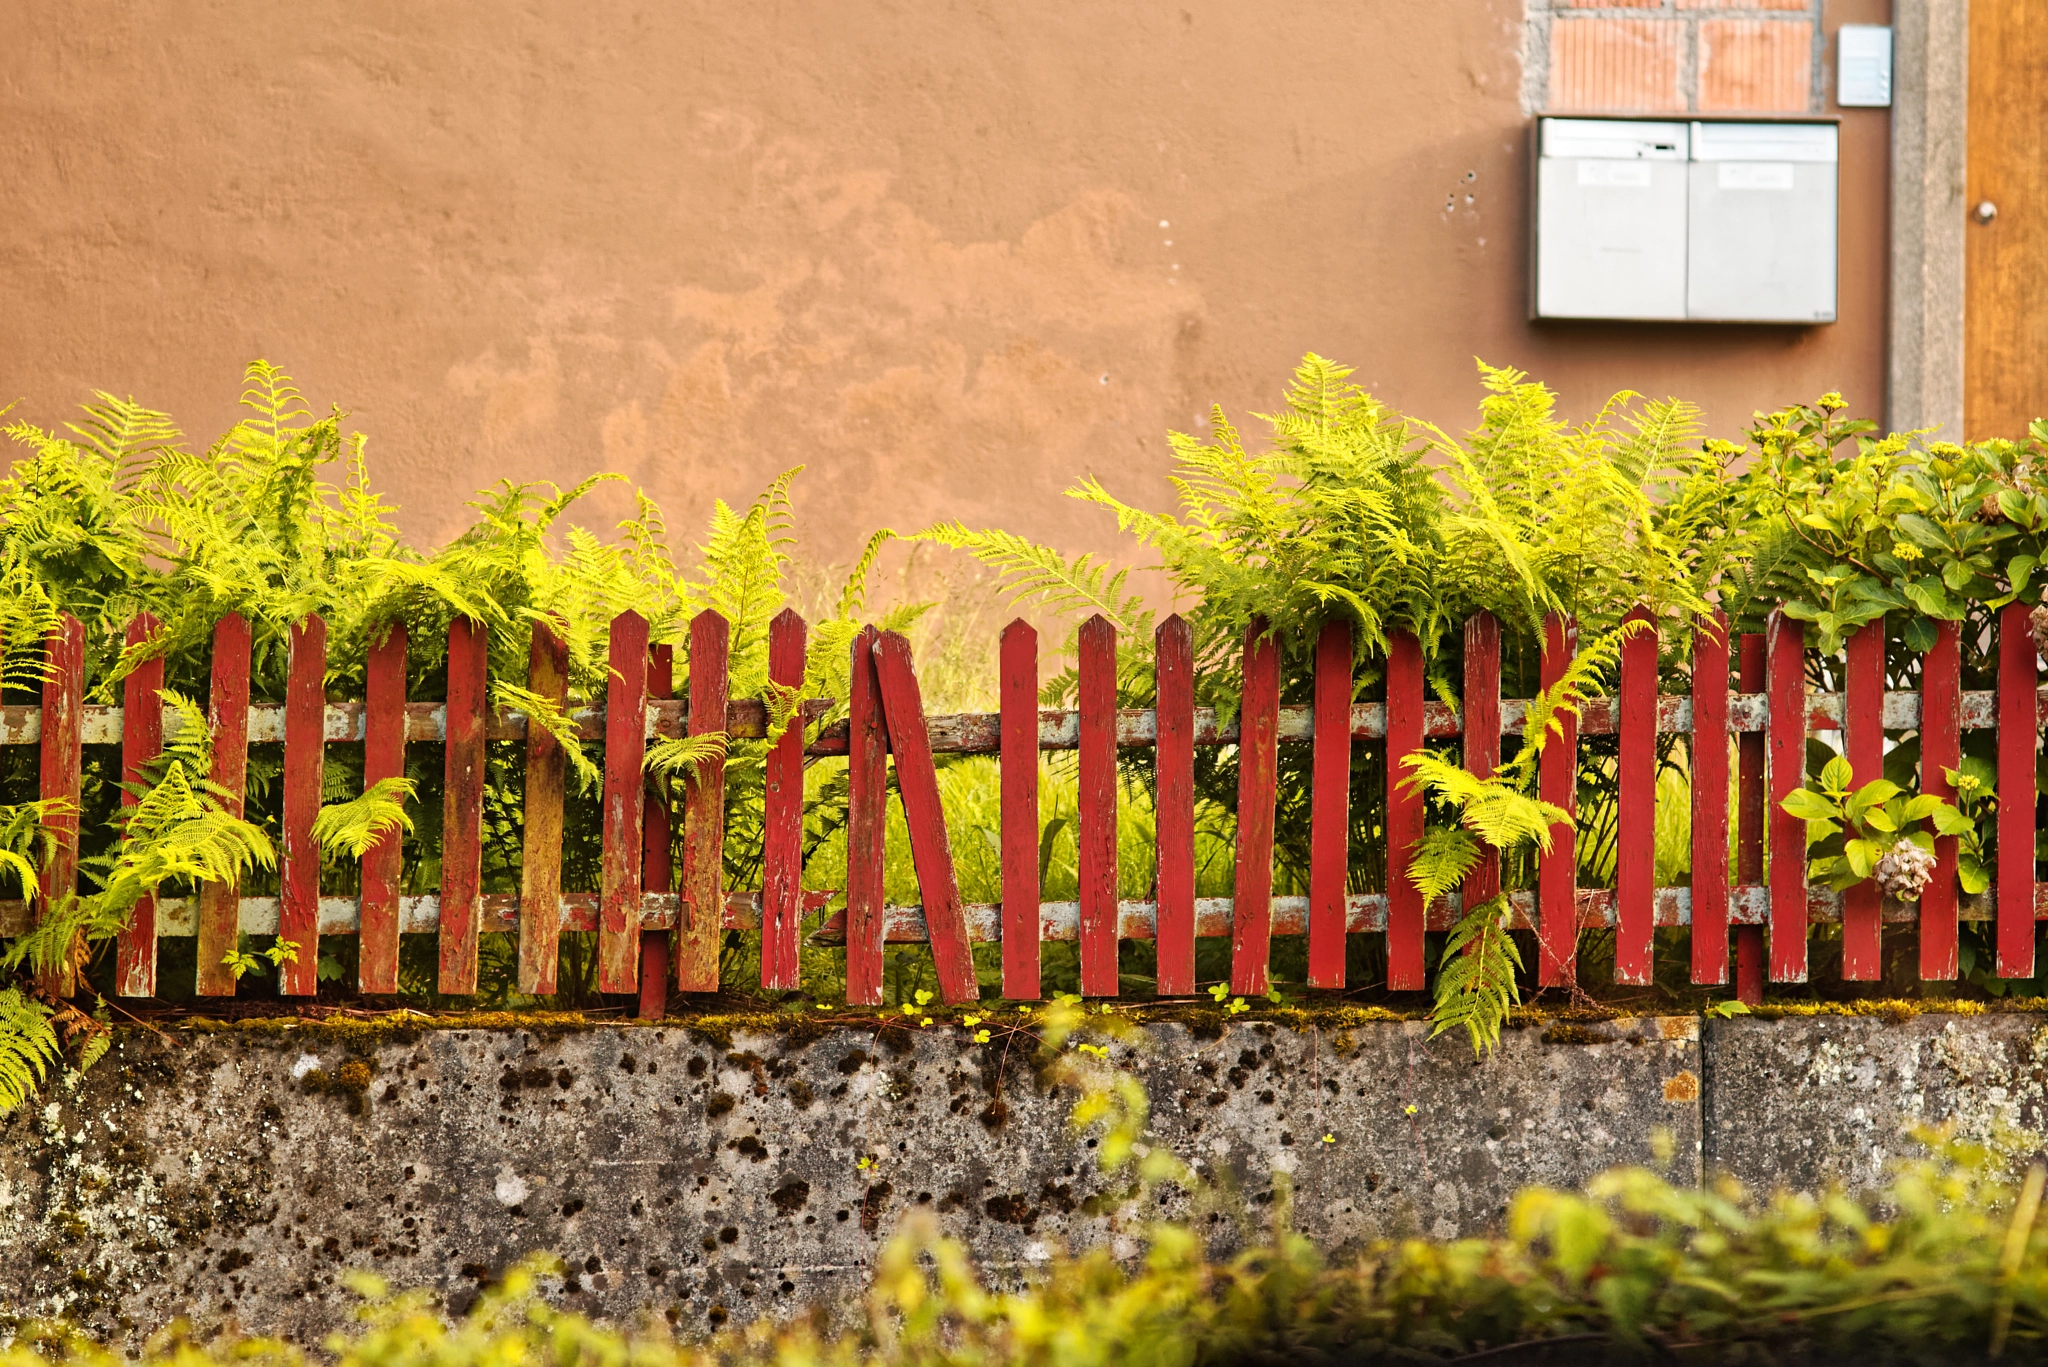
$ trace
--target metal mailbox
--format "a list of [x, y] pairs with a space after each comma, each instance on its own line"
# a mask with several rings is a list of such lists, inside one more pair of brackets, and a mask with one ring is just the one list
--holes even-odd
[[1532, 316], [1546, 318], [1736, 321], [1814, 324], [1836, 318], [1837, 128], [1830, 122], [1741, 123], [1543, 118], [1538, 125]]

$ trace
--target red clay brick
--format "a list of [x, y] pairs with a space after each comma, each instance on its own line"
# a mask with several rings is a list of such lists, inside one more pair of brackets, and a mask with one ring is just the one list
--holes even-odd
[[1667, 8], [1665, 0], [1567, 0], [1560, 8], [1634, 8], [1661, 9]]
[[1550, 107], [1554, 110], [1593, 112], [1674, 112], [1686, 109], [1679, 81], [1683, 25], [1680, 21], [1615, 17], [1560, 17], [1553, 20], [1550, 38]]
[[1698, 109], [1703, 112], [1803, 112], [1809, 109], [1812, 88], [1813, 30], [1812, 22], [1762, 19], [1704, 19], [1699, 23], [1698, 56], [1699, 82]]
[[1676, 0], [1676, 8], [1682, 10], [1738, 9], [1747, 10], [1809, 12], [1814, 8], [1810, 0]]

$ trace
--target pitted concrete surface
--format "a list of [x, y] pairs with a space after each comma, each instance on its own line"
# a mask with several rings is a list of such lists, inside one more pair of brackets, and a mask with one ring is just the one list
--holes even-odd
[[[348, 1317], [344, 1270], [364, 1267], [400, 1286], [431, 1286], [458, 1311], [481, 1284], [530, 1251], [560, 1254], [569, 1272], [547, 1292], [563, 1304], [618, 1321], [649, 1313], [691, 1329], [855, 1296], [878, 1249], [907, 1211], [925, 1207], [998, 1278], [1021, 1278], [1059, 1243], [1134, 1251], [1145, 1219], [1185, 1212], [1179, 1195], [1139, 1204], [1107, 1189], [1088, 1137], [1067, 1123], [1075, 1093], [1044, 1084], [1025, 1043], [976, 1045], [960, 1027], [707, 1039], [680, 1025], [569, 1031], [429, 1030], [351, 1049], [313, 1028], [297, 1034], [124, 1032], [106, 1059], [0, 1125], [0, 1279], [13, 1315], [56, 1315], [132, 1339], [184, 1314], [202, 1331], [225, 1325], [312, 1341]], [[1489, 1228], [1514, 1190], [1532, 1181], [1570, 1186], [1615, 1163], [1654, 1163], [1665, 1131], [1679, 1181], [1699, 1171], [1701, 1057], [1693, 1018], [1509, 1031], [1494, 1059], [1478, 1065], [1461, 1036], [1428, 1041], [1424, 1025], [1388, 1023], [1336, 1034], [1239, 1023], [1205, 1039], [1180, 1026], [1148, 1026], [1149, 1050], [1112, 1050], [1149, 1088], [1155, 1136], [1229, 1191], [1254, 1223], [1270, 1217], [1277, 1173], [1289, 1174], [1296, 1227], [1332, 1248], [1410, 1232], [1445, 1237]], [[1238, 1236], [1232, 1214], [1203, 1212], [1219, 1250]]]
[[1834, 1182], [1857, 1192], [1879, 1187], [1897, 1162], [1925, 1152], [1911, 1134], [1922, 1127], [1948, 1127], [1955, 1135], [2018, 1154], [2037, 1149], [2048, 1113], [2048, 1023], [2036, 1014], [1925, 1015], [1895, 1021], [1877, 1017], [1831, 1017], [1707, 1021], [1706, 1164], [1760, 1190], [1815, 1190]]

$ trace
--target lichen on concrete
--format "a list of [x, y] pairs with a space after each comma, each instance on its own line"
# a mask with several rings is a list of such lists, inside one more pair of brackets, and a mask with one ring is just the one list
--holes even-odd
[[[904, 1212], [928, 1207], [998, 1280], [1016, 1282], [1063, 1244], [1136, 1252], [1146, 1220], [1190, 1213], [1172, 1190], [1139, 1205], [1098, 1170], [1092, 1137], [1068, 1125], [1074, 1093], [1050, 1085], [1027, 1034], [1000, 1032], [981, 1045], [960, 1025], [727, 1030], [561, 1021], [503, 1028], [123, 1030], [101, 1064], [0, 1125], [0, 1265], [15, 1316], [60, 1316], [130, 1339], [182, 1314], [203, 1332], [224, 1325], [315, 1340], [349, 1311], [341, 1274], [353, 1266], [435, 1290], [451, 1310], [529, 1251], [561, 1255], [567, 1272], [547, 1290], [562, 1303], [617, 1320], [646, 1312], [690, 1329], [850, 1297]], [[1341, 1031], [1261, 1022], [1144, 1025], [1136, 1043], [1109, 1046], [1151, 1094], [1154, 1133], [1229, 1196], [1197, 1216], [1220, 1251], [1262, 1224], [1289, 1185], [1297, 1227], [1334, 1249], [1407, 1233], [1452, 1236], [1490, 1227], [1515, 1189], [1531, 1181], [1571, 1185], [1614, 1163], [1652, 1162], [1661, 1130], [1676, 1137], [1680, 1178], [1697, 1171], [1700, 1105], [1681, 1079], [1702, 1072], [1694, 1019], [1596, 1021], [1564, 1043], [1514, 1029], [1484, 1064], [1459, 1037], [1430, 1040], [1424, 1023], [1359, 1020]]]

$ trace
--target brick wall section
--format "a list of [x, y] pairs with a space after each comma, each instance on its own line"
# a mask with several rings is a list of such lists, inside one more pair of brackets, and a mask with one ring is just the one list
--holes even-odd
[[1529, 19], [1527, 92], [1533, 106], [1552, 112], [1615, 113], [1805, 113], [1821, 108], [1820, 0], [1532, 0]]

